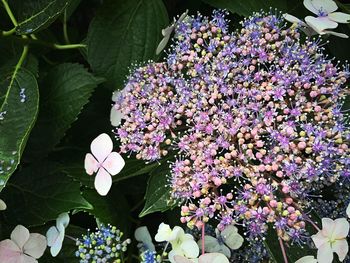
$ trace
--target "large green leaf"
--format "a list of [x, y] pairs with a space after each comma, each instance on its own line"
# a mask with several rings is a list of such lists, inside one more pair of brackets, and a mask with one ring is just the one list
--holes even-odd
[[145, 205], [139, 216], [142, 217], [149, 214], [160, 211], [160, 212], [164, 212], [170, 209], [176, 205], [171, 196], [171, 190], [169, 186], [168, 178], [170, 171], [169, 165], [166, 161], [151, 172], [151, 176], [149, 179], [146, 193], [145, 198], [146, 200]]
[[66, 7], [71, 0], [37, 0], [35, 1], [22, 1], [17, 3], [20, 19], [16, 31], [17, 34], [31, 34], [47, 27], [59, 16]]
[[132, 63], [143, 62], [149, 59], [155, 59], [155, 51], [161, 36], [161, 29], [165, 27], [168, 23], [168, 19], [166, 10], [161, 0], [111, 0], [105, 2], [90, 25], [87, 38], [87, 58], [93, 70], [98, 74], [107, 78], [107, 86], [113, 90], [121, 88]]
[[39, 225], [56, 218], [60, 213], [75, 209], [89, 210], [93, 209], [92, 205], [81, 196], [79, 183], [74, 181], [59, 170], [58, 166], [54, 164], [47, 164], [42, 161], [34, 166], [29, 166], [14, 174], [1, 196], [8, 206], [7, 210], [3, 212], [4, 217], [7, 222], [13, 224], [23, 224], [27, 226]]
[[40, 110], [38, 119], [28, 143], [29, 147], [26, 157], [34, 158], [38, 158], [42, 157], [50, 151], [60, 140], [64, 136], [66, 131], [76, 119], [83, 107], [88, 101], [90, 96], [95, 88], [101, 80], [96, 78], [85, 69], [82, 65], [78, 64], [65, 63], [54, 67], [45, 78], [42, 84]]
[[4, 188], [6, 183], [11, 175], [16, 169], [19, 163], [30, 132], [34, 124], [38, 112], [39, 96], [37, 82], [33, 74], [24, 68], [21, 68], [12, 72], [11, 76], [0, 83], [0, 102], [2, 103], [0, 106], [0, 191]]
[[236, 13], [243, 16], [249, 16], [253, 14], [253, 12], [256, 12], [261, 10], [268, 11], [272, 8], [276, 8], [281, 11], [287, 11], [287, 1], [285, 0], [266, 0], [262, 1], [252, 0], [228, 0], [230, 1], [224, 0], [202, 0], [205, 2], [217, 8], [227, 9], [228, 10], [233, 13]]

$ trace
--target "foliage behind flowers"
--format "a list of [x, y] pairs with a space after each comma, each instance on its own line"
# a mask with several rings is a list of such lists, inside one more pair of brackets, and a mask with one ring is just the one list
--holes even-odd
[[162, 263], [205, 262], [318, 262], [347, 261], [350, 206], [348, 98], [348, 65], [342, 66], [349, 57], [349, 5], [344, 0], [271, 0], [267, 1], [183, 0], [107, 0], [103, 1], [57, 0], [1, 0], [0, 11], [0, 261], [45, 262], [133, 262]]

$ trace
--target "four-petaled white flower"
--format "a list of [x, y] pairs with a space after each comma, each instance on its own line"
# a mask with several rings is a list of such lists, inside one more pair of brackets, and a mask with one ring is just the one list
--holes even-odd
[[186, 17], [188, 13], [188, 10], [186, 10], [179, 18], [176, 22], [175, 17], [174, 19], [174, 23], [169, 26], [163, 29], [162, 30], [163, 39], [161, 41], [158, 46], [156, 50], [156, 54], [158, 55], [166, 46], [170, 38], [171, 34], [177, 25], [183, 21]]
[[335, 12], [338, 8], [336, 4], [333, 0], [304, 0], [304, 4], [307, 9], [318, 16], [318, 17], [309, 16], [305, 17], [305, 20], [308, 25], [319, 34], [323, 34], [327, 32], [326, 29], [333, 29], [337, 27], [339, 23], [348, 23], [348, 20], [350, 20], [350, 15], [340, 12]]
[[172, 249], [168, 254], [168, 258], [171, 263], [176, 263], [174, 258], [176, 255], [181, 256], [188, 258], [194, 259], [198, 257], [199, 253], [199, 248], [192, 235], [186, 234], [182, 228], [176, 225], [173, 230], [167, 224], [161, 223], [156, 234], [155, 239], [158, 242], [162, 242], [166, 241], [171, 243]]
[[309, 35], [318, 34], [322, 35], [327, 34], [331, 34], [340, 37], [347, 38], [348, 36], [344, 34], [336, 32], [331, 31], [328, 29], [333, 29], [337, 27], [339, 23], [349, 23], [350, 15], [345, 13], [339, 12], [335, 12], [338, 8], [336, 4], [333, 0], [304, 0], [304, 5], [308, 10], [317, 15], [317, 17], [309, 16], [305, 17], [305, 22], [302, 21], [294, 16], [287, 14], [284, 15], [284, 18], [288, 21], [295, 23], [302, 27], [305, 33]]
[[[204, 239], [205, 245], [205, 251], [208, 252], [216, 252], [224, 254], [226, 257], [230, 258], [231, 256], [231, 249], [234, 250], [240, 248], [242, 245], [244, 240], [242, 236], [238, 233], [238, 228], [233, 225], [229, 225], [222, 231], [220, 232], [217, 228], [216, 231], [216, 238], [211, 236], [206, 235]], [[199, 240], [197, 245], [200, 245], [201, 240]]]
[[316, 246], [318, 250], [317, 255], [317, 259], [319, 263], [331, 263], [333, 260], [333, 253], [337, 253], [340, 261], [343, 261], [347, 254], [349, 249], [348, 244], [346, 240], [349, 230], [349, 225], [348, 221], [344, 218], [339, 218], [334, 220], [327, 218], [322, 218], [322, 229], [316, 234], [311, 237]]
[[62, 245], [65, 235], [65, 229], [68, 225], [70, 219], [68, 213], [61, 213], [56, 220], [56, 226], [54, 226], [50, 227], [46, 234], [48, 246], [50, 247], [50, 252], [53, 257], [57, 256], [60, 251], [62, 247]]
[[91, 175], [97, 172], [94, 183], [96, 189], [99, 194], [103, 196], [107, 195], [112, 185], [112, 180], [111, 175], [115, 175], [119, 173], [123, 168], [125, 164], [124, 160], [118, 152], [112, 152], [113, 148], [113, 143], [111, 139], [107, 134], [103, 133], [93, 140], [91, 144], [91, 150], [92, 154], [88, 153], [85, 158], [85, 169], [87, 174]]
[[21, 225], [17, 225], [11, 234], [11, 239], [7, 239], [0, 242], [0, 262], [5, 263], [38, 263], [37, 259], [42, 256], [46, 248], [47, 244], [46, 239], [43, 235], [35, 233], [29, 233], [28, 229]]
[[313, 257], [315, 256], [305, 256], [301, 258], [296, 261], [295, 263], [317, 263], [317, 260]]
[[186, 258], [182, 256], [176, 255], [174, 258], [175, 262], [178, 263], [229, 263], [229, 261], [226, 257], [226, 256], [220, 253], [208, 253], [201, 255], [199, 258], [191, 259]]
[[[120, 110], [118, 110], [115, 106], [117, 105], [113, 105], [111, 109], [110, 116], [110, 121], [112, 126], [118, 127], [121, 123], [121, 122], [124, 117], [124, 116]], [[115, 104], [117, 102], [120, 95], [120, 93], [119, 91], [115, 91], [112, 96], [112, 100]]]
[[155, 247], [152, 241], [152, 238], [147, 227], [145, 226], [141, 226], [136, 229], [134, 234], [135, 238], [137, 241], [142, 243], [145, 248], [145, 250], [155, 251]]

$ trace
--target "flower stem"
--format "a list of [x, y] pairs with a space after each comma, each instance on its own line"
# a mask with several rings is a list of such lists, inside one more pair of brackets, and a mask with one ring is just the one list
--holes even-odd
[[278, 240], [279, 238], [279, 242], [281, 249], [284, 260], [284, 263], [288, 263], [288, 260], [285, 249], [282, 239], [279, 237]]
[[66, 8], [64, 12], [63, 23], [63, 33], [64, 39], [66, 44], [70, 44], [69, 35], [68, 37], [67, 22], [67, 10]]
[[71, 236], [66, 234], [65, 237], [75, 242], [77, 241], [77, 239]]
[[15, 27], [10, 30], [6, 31], [2, 31], [1, 34], [3, 36], [7, 36], [11, 35], [15, 33], [16, 28]]
[[308, 222], [318, 231], [320, 231], [320, 228], [310, 219], [308, 219]]
[[17, 21], [12, 12], [6, 0], [2, 0], [2, 2], [8, 15], [10, 18], [14, 26], [17, 27], [18, 25]]
[[84, 48], [87, 46], [84, 44], [73, 44], [63, 45], [57, 44], [53, 44], [53, 48], [62, 50], [71, 49]]
[[161, 255], [160, 262], [164, 262], [163, 261], [164, 254], [165, 254], [167, 249], [169, 245], [169, 242], [167, 242], [165, 246]]
[[318, 231], [320, 231], [320, 229], [312, 220], [308, 215], [305, 214], [303, 215], [306, 220]]
[[201, 238], [202, 240], [201, 239], [202, 251], [202, 256], [205, 252], [205, 223], [203, 221], [202, 229]]

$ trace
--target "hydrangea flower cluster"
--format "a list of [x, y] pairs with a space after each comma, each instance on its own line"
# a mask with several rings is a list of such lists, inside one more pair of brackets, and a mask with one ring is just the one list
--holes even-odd
[[243, 28], [230, 34], [226, 12], [214, 11], [211, 19], [200, 15], [194, 17], [188, 16], [175, 26], [175, 40], [164, 62], [148, 64], [135, 70], [129, 78], [125, 88], [118, 95], [114, 107], [121, 112], [124, 120], [116, 132], [123, 153], [135, 153], [137, 158], [149, 161], [158, 160], [172, 152], [177, 158], [171, 165], [170, 180], [173, 198], [182, 201], [181, 221], [191, 227], [200, 227], [210, 219], [217, 219], [220, 230], [233, 223], [242, 222], [247, 230], [246, 234], [254, 239], [267, 232], [269, 222], [273, 225], [281, 239], [300, 241], [305, 234], [305, 221], [310, 219], [304, 213], [309, 209], [311, 196], [322, 194], [323, 188], [349, 181], [350, 161], [348, 144], [350, 135], [345, 116], [341, 109], [346, 95], [345, 84], [349, 75], [348, 68], [341, 69], [324, 54], [319, 40], [300, 40], [299, 30], [294, 27], [288, 28], [280, 15], [257, 13], [241, 22]]
[[130, 238], [122, 241], [123, 233], [115, 227], [110, 225], [105, 226], [101, 225], [99, 229], [96, 229], [96, 232], [88, 233], [87, 235], [83, 235], [82, 239], [76, 241], [76, 245], [79, 247], [75, 254], [80, 260], [79, 263], [87, 263], [91, 262], [100, 263], [107, 262], [120, 263], [124, 253], [127, 249], [127, 247], [131, 242]]
[[154, 263], [161, 262], [157, 260], [156, 252], [150, 250], [146, 250], [142, 252], [141, 251], [140, 257], [141, 263]]

